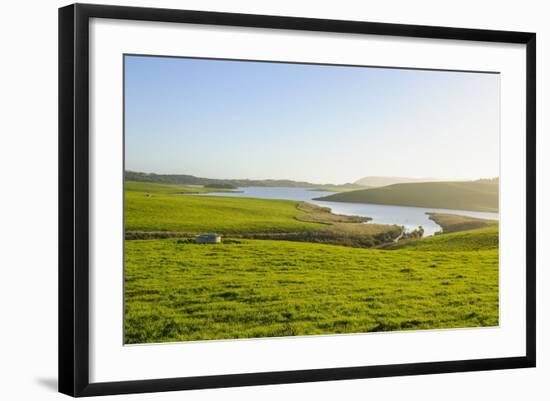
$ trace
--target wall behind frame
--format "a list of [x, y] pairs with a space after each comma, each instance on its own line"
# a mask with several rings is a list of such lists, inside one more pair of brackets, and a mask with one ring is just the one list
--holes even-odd
[[[3, 276], [0, 293], [2, 316], [0, 373], [3, 377], [0, 396], [9, 400], [29, 399], [52, 400], [68, 398], [56, 392], [57, 356], [57, 8], [70, 3], [56, 0], [40, 1], [32, 0], [25, 2], [8, 2], [1, 27], [3, 57], [0, 66], [0, 80], [3, 111], [0, 121], [0, 168], [2, 180], [0, 245]], [[391, 378], [187, 392], [109, 397], [105, 399], [190, 400], [258, 400], [305, 399], [330, 400], [341, 397], [352, 399], [382, 399], [437, 400], [490, 399], [509, 400], [529, 397], [534, 400], [545, 400], [550, 393], [550, 357], [547, 340], [549, 319], [540, 312], [550, 308], [550, 296], [541, 290], [550, 284], [550, 275], [543, 267], [550, 264], [549, 235], [541, 229], [550, 224], [550, 214], [543, 206], [550, 203], [550, 182], [544, 178], [550, 174], [550, 161], [543, 156], [550, 152], [550, 141], [542, 135], [550, 128], [543, 111], [550, 108], [550, 84], [545, 75], [550, 55], [550, 34], [544, 2], [533, 0], [513, 2], [467, 0], [446, 2], [428, 0], [379, 2], [341, 1], [337, 2], [305, 0], [299, 2], [286, 0], [260, 2], [249, 0], [196, 0], [126, 1], [106, 0], [89, 3], [176, 8], [343, 19], [537, 32], [538, 200], [538, 367], [534, 369]]]

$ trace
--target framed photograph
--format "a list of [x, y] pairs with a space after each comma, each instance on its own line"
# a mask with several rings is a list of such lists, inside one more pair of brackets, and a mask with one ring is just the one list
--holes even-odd
[[74, 396], [84, 396], [534, 367], [535, 363], [535, 33], [209, 12], [76, 4], [59, 9], [59, 391]]

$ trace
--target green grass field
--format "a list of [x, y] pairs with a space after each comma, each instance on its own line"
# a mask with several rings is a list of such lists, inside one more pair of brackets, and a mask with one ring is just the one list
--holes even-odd
[[322, 232], [343, 238], [366, 235], [362, 227], [375, 227], [369, 224], [352, 223], [353, 218], [344, 218], [292, 201], [285, 201], [205, 196], [181, 195], [187, 189], [173, 186], [158, 188], [140, 183], [126, 186], [126, 230], [135, 230], [195, 233], [211, 231], [224, 232], [223, 244], [197, 245], [192, 238], [125, 240], [125, 344], [180, 341], [364, 332], [490, 326], [498, 325], [498, 226], [441, 235], [425, 239], [405, 241], [389, 246], [395, 248], [384, 250], [315, 243], [317, 238], [302, 236], [311, 242], [260, 239], [246, 239], [241, 236], [271, 233], [283, 235], [291, 231], [309, 234]]
[[467, 231], [444, 234], [413, 241], [403, 241], [396, 244], [392, 244], [385, 249], [412, 249], [418, 251], [457, 252], [473, 252], [486, 250], [490, 249], [496, 251], [498, 257], [499, 234], [498, 225], [496, 224], [489, 227]]
[[445, 250], [440, 243], [431, 249], [386, 251], [283, 241], [239, 240], [235, 243], [216, 245], [198, 245], [175, 239], [126, 241], [126, 266], [125, 275], [126, 297], [125, 340], [126, 344], [158, 342], [364, 332], [398, 330], [490, 326], [498, 325], [498, 250], [493, 247], [476, 251]]
[[148, 194], [136, 191], [127, 191], [125, 195], [126, 201], [125, 215], [127, 231], [174, 231], [192, 233], [215, 231], [226, 233], [254, 233], [304, 231], [318, 228], [316, 223], [299, 221], [295, 218], [306, 213], [296, 209], [296, 202], [281, 200], [271, 200], [208, 196], [178, 195], [158, 193]]
[[224, 192], [228, 189], [218, 188], [208, 188], [196, 187], [172, 184], [164, 184], [145, 182], [125, 181], [125, 191], [127, 194], [133, 192], [153, 193], [172, 194], [188, 194], [197, 193], [220, 192]]
[[147, 232], [166, 231], [174, 231], [194, 234], [211, 231], [217, 231], [228, 234], [251, 233], [285, 232], [304, 231], [318, 228], [318, 224], [298, 220], [297, 217], [305, 216], [306, 212], [297, 210], [295, 201], [206, 196], [185, 195], [185, 194], [213, 192], [213, 189], [207, 189], [174, 185], [134, 182], [127, 182], [125, 189], [125, 225], [126, 231], [143, 231]]
[[358, 203], [366, 203], [411, 206], [431, 208], [443, 208], [461, 210], [470, 210], [490, 212], [497, 212], [499, 204], [499, 187], [498, 180], [485, 180], [458, 182], [435, 182], [394, 184], [383, 187], [338, 193], [324, 197], [318, 199], [328, 201]]
[[373, 246], [399, 235], [401, 229], [397, 226], [374, 224], [359, 224], [366, 219], [334, 215], [319, 208], [296, 201], [212, 196], [203, 195], [199, 196], [189, 195], [197, 190], [208, 191], [200, 188], [137, 182], [130, 182], [126, 184], [125, 199], [125, 229], [128, 237], [137, 238], [163, 237], [169, 232], [175, 236], [187, 236], [207, 232], [252, 238], [275, 238], [299, 241], [320, 242], [366, 246]]

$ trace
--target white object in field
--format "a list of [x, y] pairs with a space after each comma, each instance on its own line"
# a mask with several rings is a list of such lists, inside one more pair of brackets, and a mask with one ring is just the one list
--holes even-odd
[[208, 244], [221, 243], [221, 235], [219, 235], [215, 233], [210, 233], [206, 234], [201, 234], [196, 237], [196, 243], [201, 244]]

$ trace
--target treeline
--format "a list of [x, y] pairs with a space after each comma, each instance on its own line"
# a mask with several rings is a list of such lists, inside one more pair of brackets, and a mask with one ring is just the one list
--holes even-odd
[[320, 185], [306, 182], [287, 180], [276, 180], [272, 179], [262, 180], [238, 179], [213, 179], [181, 174], [161, 174], [125, 171], [125, 179], [129, 181], [160, 183], [186, 185], [200, 185], [212, 188], [231, 188], [255, 186], [262, 187], [288, 187], [311, 188], [316, 188]]

